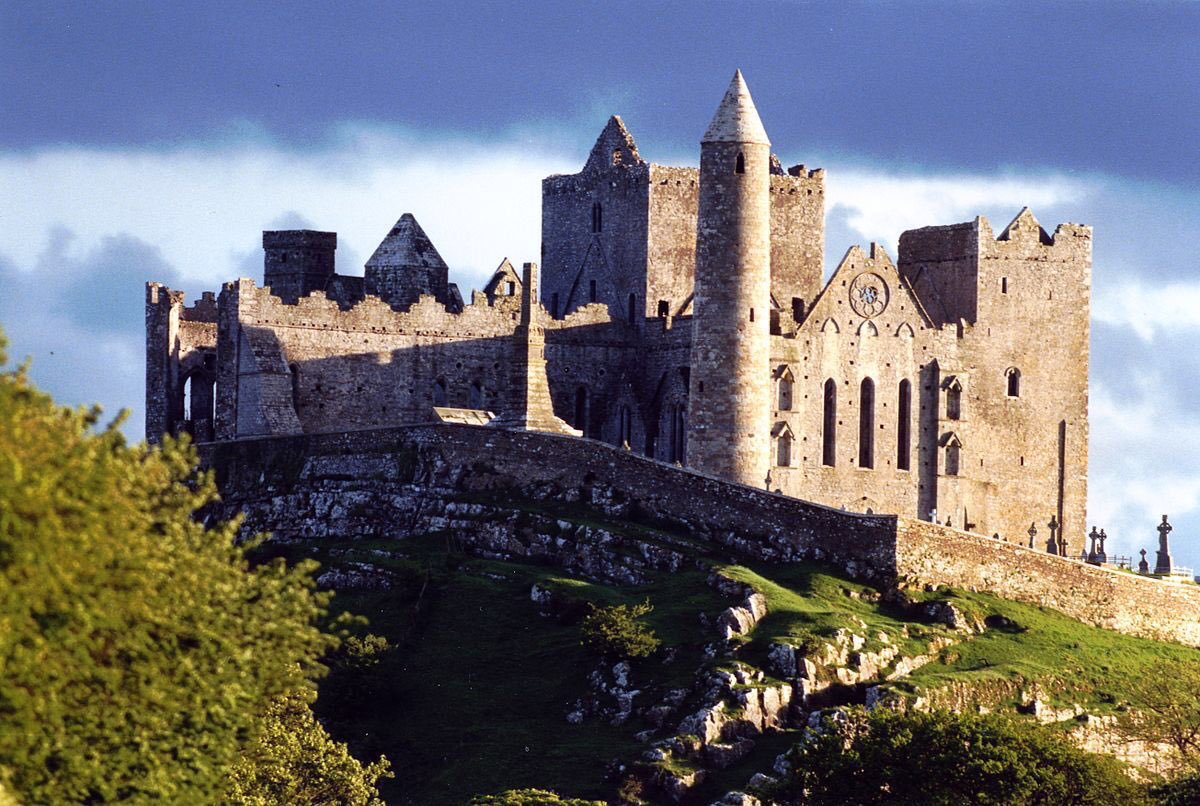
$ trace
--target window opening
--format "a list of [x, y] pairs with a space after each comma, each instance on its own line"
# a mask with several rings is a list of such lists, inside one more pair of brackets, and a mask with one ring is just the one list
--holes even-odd
[[482, 387], [479, 381], [474, 381], [470, 388], [470, 408], [476, 409], [480, 409], [484, 408], [483, 391]]
[[865, 468], [873, 468], [874, 458], [874, 429], [875, 389], [873, 380], [869, 378], [864, 378], [860, 386], [859, 437], [859, 466]]
[[828, 379], [824, 385], [824, 405], [822, 459], [823, 465], [834, 466], [836, 457], [837, 387], [834, 379]]
[[636, 321], [636, 307], [637, 299], [635, 294], [630, 293], [628, 297], [628, 321], [633, 325]]
[[909, 380], [905, 379], [900, 382], [898, 398], [897, 450], [896, 469], [905, 470], [910, 470], [911, 384]]
[[947, 392], [947, 418], [953, 420], [959, 420], [961, 417], [961, 390], [955, 387], [951, 387]]
[[740, 174], [745, 174], [745, 161], [743, 152], [738, 152], [735, 163], [735, 173]]
[[598, 233], [602, 232], [602, 205], [598, 202], [594, 202], [592, 208], [592, 233]]
[[1020, 397], [1020, 382], [1021, 374], [1019, 369], [1015, 368], [1010, 368], [1007, 372], [1007, 395], [1010, 397]]
[[790, 370], [785, 370], [778, 381], [777, 408], [781, 411], [791, 411], [793, 403], [793, 388], [794, 384], [793, 377]]
[[670, 308], [668, 300], [659, 300], [657, 307], [657, 315], [661, 318], [667, 318], [669, 315]]
[[950, 476], [958, 476], [960, 464], [960, 447], [957, 441], [952, 440], [946, 447], [945, 456], [945, 475]]
[[509, 296], [515, 296], [515, 281], [506, 281], [506, 294]]
[[591, 280], [589, 284], [589, 301], [594, 304], [597, 300], [597, 285], [595, 280]]
[[1001, 277], [1001, 294], [1008, 294], [1008, 277]]
[[433, 394], [434, 406], [443, 407], [447, 405], [447, 384], [444, 378], [438, 378], [434, 385]]
[[778, 437], [777, 446], [777, 459], [776, 464], [781, 467], [789, 467], [791, 463], [792, 438], [786, 431]]

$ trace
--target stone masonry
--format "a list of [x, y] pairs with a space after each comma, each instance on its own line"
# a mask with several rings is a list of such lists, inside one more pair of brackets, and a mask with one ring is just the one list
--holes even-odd
[[742, 76], [737, 74], [702, 140], [699, 169], [649, 164], [620, 118], [609, 119], [580, 172], [543, 180], [542, 269], [523, 276], [505, 259], [484, 289], [462, 299], [434, 245], [411, 214], [402, 216], [357, 277], [334, 272], [336, 234], [306, 230], [264, 233], [264, 285], [242, 277], [186, 306], [183, 293], [152, 282], [147, 287], [147, 438], [186, 430], [201, 442], [322, 434], [435, 421], [435, 407], [495, 412], [500, 425], [564, 422], [590, 440], [628, 447], [632, 453], [851, 512], [886, 513], [1022, 543], [1029, 524], [1056, 521], [1072, 555], [1083, 547], [1085, 525], [1091, 229], [1064, 223], [1049, 233], [1024, 209], [997, 235], [987, 219], [904, 232], [895, 258], [876, 245], [851, 247], [823, 284], [825, 172], [779, 164]]

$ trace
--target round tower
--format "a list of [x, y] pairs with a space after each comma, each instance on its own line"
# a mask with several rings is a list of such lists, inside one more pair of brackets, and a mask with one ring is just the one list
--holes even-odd
[[756, 487], [764, 487], [770, 467], [770, 377], [769, 356], [770, 284], [770, 143], [740, 70], [735, 75], [702, 140], [701, 153], [689, 401], [687, 464], [696, 470]]

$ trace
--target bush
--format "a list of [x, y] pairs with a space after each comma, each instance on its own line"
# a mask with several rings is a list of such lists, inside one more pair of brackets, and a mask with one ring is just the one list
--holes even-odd
[[[314, 592], [311, 561], [289, 567], [280, 558], [249, 567], [245, 547], [235, 546], [236, 522], [205, 528], [192, 515], [217, 497], [211, 473], [196, 472], [196, 454], [185, 441], [166, 440], [160, 449], [127, 445], [116, 424], [97, 429], [99, 410], [66, 409], [31, 386], [23, 370], [0, 372], [0, 793], [26, 803], [134, 802], [207, 803], [227, 800], [235, 765], [244, 772], [241, 800], [252, 802], [257, 771], [247, 770], [244, 756], [271, 763], [274, 780], [288, 779], [297, 787], [332, 776], [370, 788], [382, 769], [365, 769], [325, 736], [323, 744], [309, 744], [288, 760], [257, 752], [279, 723], [278, 703], [288, 703], [288, 717], [311, 720], [308, 705], [322, 668], [317, 660], [337, 643], [318, 628], [329, 596]], [[318, 724], [307, 723], [309, 738], [324, 735]], [[0, 337], [0, 369], [5, 361]]]
[[1150, 793], [1154, 802], [1168, 806], [1194, 806], [1200, 802], [1200, 773], [1189, 773], [1152, 787]]
[[648, 656], [658, 648], [660, 642], [653, 631], [638, 620], [653, 610], [652, 604], [647, 600], [641, 604], [600, 607], [591, 604], [580, 625], [583, 646], [600, 654], [628, 658], [640, 658]]
[[881, 709], [869, 712], [855, 707], [827, 718], [788, 754], [793, 769], [769, 794], [787, 803], [820, 804], [1045, 804], [1129, 805], [1149, 802], [1145, 790], [1130, 779], [1117, 760], [1080, 750], [1042, 727], [994, 715], [983, 716], [945, 712], [903, 714]]

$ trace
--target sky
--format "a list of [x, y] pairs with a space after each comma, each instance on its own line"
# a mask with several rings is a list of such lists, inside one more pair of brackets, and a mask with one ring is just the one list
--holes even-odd
[[987, 216], [998, 230], [1028, 204], [1048, 231], [1065, 220], [1094, 226], [1088, 523], [1107, 528], [1111, 554], [1157, 548], [1156, 523], [1167, 512], [1177, 561], [1200, 568], [1200, 292], [1194, 246], [1200, 239], [1200, 3], [838, 2], [523, 2], [57, 3], [0, 3], [0, 318], [13, 360], [32, 358], [32, 377], [62, 402], [130, 409], [129, 435], [140, 438], [144, 398], [143, 283], [152, 278], [196, 296], [238, 276], [262, 278], [261, 230], [305, 226], [339, 232], [338, 271], [355, 274], [400, 214], [412, 211], [442, 253], [461, 288], [481, 287], [501, 259], [537, 260], [542, 176], [578, 170], [610, 113], [622, 115], [646, 159], [667, 164], [697, 164], [699, 139], [735, 68], [742, 69], [781, 160], [827, 168], [827, 264], [834, 264], [851, 244], [878, 241], [893, 255], [902, 230]]

